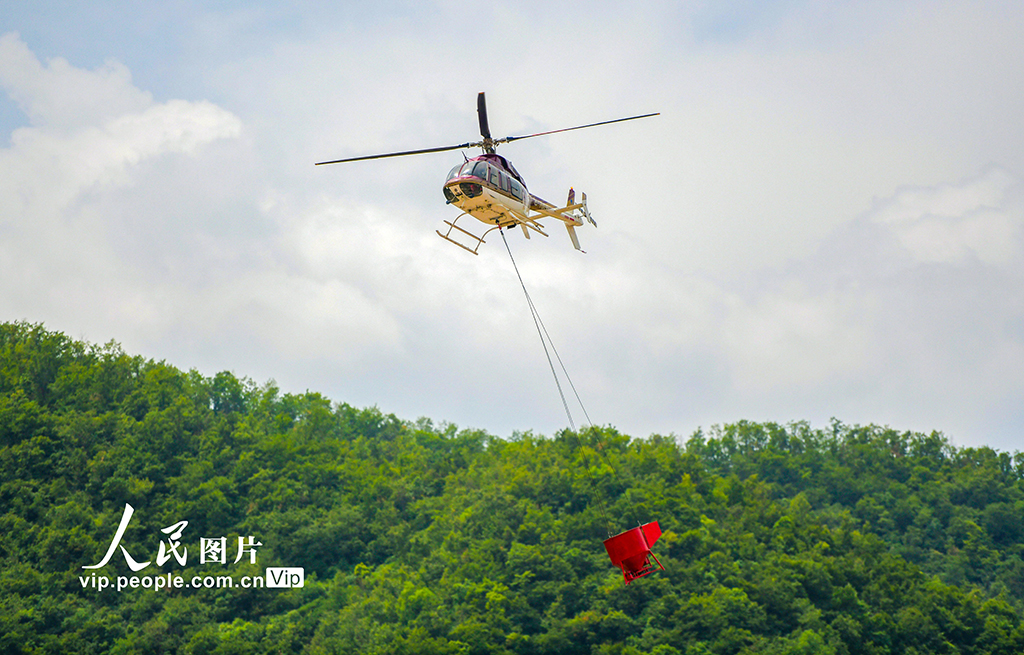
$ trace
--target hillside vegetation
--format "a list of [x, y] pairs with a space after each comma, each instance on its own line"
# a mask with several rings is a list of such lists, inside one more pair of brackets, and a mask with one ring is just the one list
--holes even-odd
[[[125, 353], [117, 344], [84, 344], [36, 325], [9, 322], [0, 326], [0, 647], [2, 653], [817, 653], [826, 654], [1024, 653], [1024, 456], [955, 446], [940, 434], [914, 434], [873, 426], [735, 423], [690, 436], [632, 438], [608, 427], [542, 436], [524, 432], [501, 438], [423, 419], [413, 422], [331, 401], [315, 392], [295, 395], [224, 372], [210, 377]], [[601, 546], [608, 533], [657, 519], [666, 532], [654, 549], [666, 569], [626, 585]], [[223, 577], [212, 587], [99, 589], [96, 579]], [[306, 581], [299, 588], [243, 588], [243, 578], [264, 576], [267, 567], [303, 567]], [[201, 545], [224, 538], [226, 562], [200, 562]], [[135, 511], [108, 563], [98, 568], [125, 514], [127, 504]], [[123, 553], [149, 566], [133, 573]], [[235, 562], [239, 537], [252, 546]]]

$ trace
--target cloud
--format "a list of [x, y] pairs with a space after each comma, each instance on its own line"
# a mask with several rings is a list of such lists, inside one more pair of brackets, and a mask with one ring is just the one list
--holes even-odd
[[43, 66], [13, 33], [0, 37], [0, 84], [32, 119], [33, 126], [15, 130], [10, 148], [3, 150], [0, 160], [7, 186], [24, 189], [21, 193], [7, 195], [20, 206], [29, 198], [42, 204], [30, 211], [58, 212], [92, 186], [127, 183], [126, 172], [141, 161], [169, 153], [193, 154], [198, 148], [217, 139], [238, 137], [242, 125], [236, 117], [208, 102], [171, 101], [157, 105], [149, 94], [132, 87], [127, 69], [112, 62], [99, 71], [78, 70], [59, 58]]
[[808, 288], [808, 281], [802, 278], [786, 279], [776, 288], [771, 288], [750, 299], [735, 298], [721, 327], [722, 344], [731, 366], [733, 384], [738, 391], [762, 393], [787, 389], [806, 388], [862, 375], [872, 336], [864, 320], [871, 315], [866, 298], [833, 289], [816, 292]]
[[[944, 430], [960, 443], [987, 443], [1010, 449], [1021, 417], [1013, 401], [1024, 394], [1024, 181], [1003, 168], [992, 166], [961, 181], [902, 187], [820, 239], [811, 253], [733, 276], [717, 276], [671, 269], [637, 247], [614, 246], [614, 267], [587, 261], [587, 276], [562, 289], [550, 281], [564, 277], [557, 267], [548, 267], [554, 277], [532, 284], [539, 308], [555, 314], [556, 334], [581, 336], [568, 341], [585, 390], [602, 400], [594, 420], [609, 416], [635, 432], [685, 432], [698, 426], [738, 419], [827, 421], [834, 416], [849, 422], [889, 424], [903, 429]], [[559, 307], [584, 308], [578, 322], [559, 319]], [[607, 234], [594, 236], [608, 248]]]
[[15, 33], [0, 36], [0, 85], [31, 118], [31, 125], [14, 130], [8, 148], [0, 149], [0, 204], [5, 208], [0, 223], [2, 310], [7, 317], [54, 315], [89, 320], [120, 305], [124, 295], [146, 297], [153, 291], [138, 286], [147, 277], [117, 251], [126, 231], [151, 221], [153, 216], [130, 215], [114, 200], [118, 193], [136, 190], [135, 183], [145, 174], [141, 167], [173, 153], [194, 156], [216, 140], [237, 139], [243, 130], [239, 118], [209, 102], [176, 100], [155, 103], [150, 94], [133, 87], [126, 67], [111, 61], [96, 71], [81, 70], [59, 58], [42, 64]]
[[963, 263], [971, 257], [987, 265], [1006, 266], [1020, 253], [1021, 219], [1019, 202], [1008, 205], [1009, 195], [1017, 185], [1010, 174], [994, 166], [984, 174], [957, 185], [943, 185], [931, 188], [919, 187], [901, 189], [894, 197], [876, 205], [870, 219], [888, 227], [916, 261], [952, 264]]
[[816, 253], [790, 262], [786, 267], [762, 269], [754, 286], [722, 285], [722, 296], [732, 298], [720, 325], [722, 352], [728, 363], [737, 406], [789, 408], [795, 418], [831, 410], [834, 415], [863, 422], [889, 422], [921, 429], [941, 429], [973, 439], [984, 438], [970, 425], [986, 424], [1003, 434], [1017, 418], [1006, 412], [1007, 403], [1024, 391], [1024, 183], [998, 166], [959, 182], [902, 188], [822, 241]]
[[130, 72], [123, 64], [109, 59], [101, 68], [91, 71], [75, 68], [62, 58], [55, 58], [43, 65], [15, 32], [0, 36], [0, 84], [35, 126], [45, 126], [48, 131], [63, 132], [100, 124], [127, 114], [142, 112], [154, 103], [151, 95], [132, 86]]

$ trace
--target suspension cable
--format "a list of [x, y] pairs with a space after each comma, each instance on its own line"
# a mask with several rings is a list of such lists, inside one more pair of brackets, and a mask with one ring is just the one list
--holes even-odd
[[[504, 229], [499, 230], [507, 251], [527, 301], [553, 377], [579, 451], [586, 467], [588, 479], [597, 496], [603, 518], [606, 524], [609, 537], [613, 535], [605, 509], [603, 499], [597, 488], [592, 475], [589, 460], [574, 422], [559, 379], [548, 350], [549, 345], [589, 425], [594, 426], [564, 364], [561, 359], [533, 301], [526, 287], [505, 237]], [[618, 480], [618, 472], [608, 456], [602, 452], [601, 447], [594, 447], [599, 460], [603, 460], [611, 471], [614, 478]], [[636, 506], [628, 492], [623, 494], [636, 525], [641, 525], [636, 512]]]
[[602, 518], [605, 524], [608, 536], [612, 537], [611, 525], [609, 521], [602, 496], [594, 481], [589, 460], [574, 422], [561, 384], [548, 349], [549, 342], [563, 372], [579, 403], [588, 422], [592, 425], [580, 398], [555, 348], [526, 287], [505, 237], [504, 230], [500, 228], [501, 235], [512, 264], [523, 290], [540, 339], [572, 432], [583, 461], [588, 480], [597, 498]]

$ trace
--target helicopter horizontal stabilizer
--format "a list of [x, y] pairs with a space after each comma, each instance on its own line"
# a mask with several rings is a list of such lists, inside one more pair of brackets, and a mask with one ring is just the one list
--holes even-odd
[[531, 201], [529, 209], [543, 215], [557, 219], [569, 225], [582, 226], [585, 218], [596, 227], [596, 223], [591, 216], [586, 205], [586, 195], [584, 192], [581, 202], [570, 204], [563, 207], [556, 207], [545, 201], [535, 196], [531, 196]]

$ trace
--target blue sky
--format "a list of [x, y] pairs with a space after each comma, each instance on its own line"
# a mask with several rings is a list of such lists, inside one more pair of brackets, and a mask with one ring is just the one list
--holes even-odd
[[439, 189], [459, 152], [314, 169], [322, 159], [464, 142], [476, 137], [475, 95], [485, 90], [494, 133], [522, 134], [660, 110], [657, 118], [508, 144], [502, 147], [537, 195], [560, 200], [570, 185], [587, 194], [599, 228], [582, 231], [583, 256], [556, 230], [548, 240], [509, 235], [521, 272], [593, 420], [636, 436], [678, 434], [740, 419], [887, 424], [899, 429], [944, 432], [957, 443], [1019, 450], [1024, 390], [1024, 76], [1024, 10], [1012, 2], [590, 3], [488, 3], [467, 16], [464, 3], [423, 3], [4, 3], [0, 25], [0, 318], [33, 321], [93, 342], [118, 341], [128, 350], [212, 375], [223, 369], [292, 391], [317, 390], [338, 401], [510, 435], [515, 429], [551, 433], [567, 424], [514, 273], [501, 243], [489, 242], [475, 258], [438, 239], [433, 231], [454, 217]]

